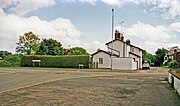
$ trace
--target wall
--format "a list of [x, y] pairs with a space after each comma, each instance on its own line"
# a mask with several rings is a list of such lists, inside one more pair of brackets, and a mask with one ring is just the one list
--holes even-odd
[[127, 45], [126, 43], [126, 48], [127, 46], [126, 51], [126, 57], [130, 57], [130, 53], [129, 55], [130, 49], [130, 45]]
[[142, 69], [142, 51], [140, 49], [140, 55], [139, 64], [139, 68]]
[[[177, 77], [170, 72], [169, 72], [168, 76], [168, 80], [171, 85], [173, 85], [174, 88], [178, 93], [180, 96], [180, 78]], [[173, 80], [174, 78], [174, 84], [173, 82], [172, 78]]]
[[[139, 48], [138, 48], [131, 46], [131, 52], [136, 53], [134, 54], [140, 55], [140, 51]], [[135, 51], [132, 51], [132, 47], [134, 50]]]
[[[114, 41], [114, 42], [107, 45], [107, 47], [112, 48], [112, 43], [113, 45], [113, 49], [120, 51], [120, 57], [123, 57], [123, 42], [118, 40]], [[108, 49], [109, 52], [111, 52], [111, 49]], [[113, 51], [113, 53], [117, 53], [118, 52]], [[117, 54], [117, 55], [118, 55], [119, 54]]]
[[[93, 64], [94, 62], [97, 63], [98, 61], [98, 68], [111, 68], [111, 60], [110, 55], [107, 54], [103, 52], [101, 52], [97, 53], [97, 54], [93, 56]], [[99, 64], [99, 58], [103, 58], [103, 64]]]
[[112, 61], [112, 68], [115, 69], [129, 70], [136, 70], [137, 69], [136, 66], [136, 62], [134, 62], [133, 58], [113, 58]]

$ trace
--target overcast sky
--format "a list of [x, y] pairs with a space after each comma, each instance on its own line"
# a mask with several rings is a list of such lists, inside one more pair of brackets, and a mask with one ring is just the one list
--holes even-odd
[[132, 44], [146, 50], [147, 51], [154, 54], [158, 47], [159, 48], [165, 47], [166, 48], [173, 46], [180, 45], [180, 0], [0, 0], [0, 50], [7, 50], [15, 53], [16, 44], [14, 43], [18, 42], [18, 37], [26, 32], [31, 31], [36, 34], [43, 38], [52, 38], [57, 40], [61, 42], [66, 49], [69, 45], [72, 47], [76, 46], [80, 46], [86, 49], [89, 53], [93, 53], [99, 48], [106, 50], [105, 44], [111, 40], [111, 11], [113, 7], [115, 10], [115, 29], [121, 30], [121, 22], [124, 21], [122, 25], [122, 30], [123, 30], [125, 39], [130, 39]]

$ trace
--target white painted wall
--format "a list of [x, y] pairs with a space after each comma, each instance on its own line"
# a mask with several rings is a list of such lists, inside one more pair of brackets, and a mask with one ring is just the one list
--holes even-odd
[[140, 49], [140, 55], [139, 56], [141, 57], [139, 61], [140, 62], [139, 67], [141, 70], [142, 68], [142, 51]]
[[[139, 48], [138, 48], [131, 46], [131, 52], [136, 53], [134, 54], [140, 55], [140, 51]], [[132, 51], [132, 47], [134, 50], [135, 51]]]
[[129, 70], [136, 70], [136, 64], [132, 58], [112, 58], [112, 68], [115, 69]]
[[[110, 55], [107, 54], [103, 52], [100, 52], [96, 54], [93, 56], [93, 63], [96, 62], [94, 63], [98, 62], [98, 68], [111, 68], [111, 60]], [[99, 58], [103, 58], [103, 64], [99, 64]]]
[[180, 96], [180, 80], [178, 78], [174, 77], [174, 87], [175, 89], [178, 93]]
[[126, 50], [127, 48], [126, 53], [126, 57], [130, 57], [129, 53], [130, 51], [130, 45], [127, 45], [126, 43]]
[[[123, 42], [118, 40], [114, 41], [114, 42], [107, 45], [107, 47], [108, 47], [112, 48], [112, 44], [113, 44], [113, 49], [120, 51], [120, 57], [123, 57]], [[111, 52], [111, 49], [108, 49], [109, 52]], [[112, 51], [114, 52], [113, 53], [118, 53], [116, 52]], [[119, 54], [117, 54], [117, 55], [118, 55]]]
[[180, 96], [180, 79], [176, 78], [174, 75], [169, 72], [168, 77], [169, 84], [170, 83], [172, 83], [172, 77], [174, 77], [174, 88], [178, 93]]

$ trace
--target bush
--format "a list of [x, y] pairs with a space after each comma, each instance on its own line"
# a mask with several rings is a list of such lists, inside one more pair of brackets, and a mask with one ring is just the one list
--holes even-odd
[[10, 63], [12, 67], [16, 67], [20, 66], [20, 61], [21, 59], [19, 55], [11, 55], [7, 56], [4, 60]]
[[0, 61], [0, 67], [16, 67], [20, 66], [20, 56], [18, 55], [10, 55], [6, 56], [3, 60]]
[[[84, 66], [84, 68], [89, 68], [89, 63], [90, 59], [89, 55], [80, 55], [76, 56], [78, 55], [71, 56], [73, 55], [69, 56], [40, 56], [36, 55], [38, 56], [23, 56], [21, 60], [20, 65], [24, 67], [29, 67], [33, 66], [32, 60], [41, 60], [41, 67], [53, 67], [68, 68], [78, 68], [79, 66], [79, 64], [83, 64]], [[35, 66], [39, 65], [36, 62]]]
[[177, 61], [175, 60], [173, 60], [169, 62], [168, 65], [169, 68], [178, 68], [179, 65]]
[[164, 62], [163, 66], [167, 66], [167, 68], [169, 64], [172, 60], [170, 57], [168, 60]]
[[11, 67], [11, 63], [7, 62], [9, 61], [1, 60], [0, 63], [0, 67]]

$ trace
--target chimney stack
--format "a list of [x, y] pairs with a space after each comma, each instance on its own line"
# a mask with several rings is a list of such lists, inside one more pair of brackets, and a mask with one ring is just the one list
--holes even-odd
[[115, 40], [120, 39], [120, 32], [117, 30], [115, 30]]
[[127, 46], [128, 45], [130, 45], [130, 40], [128, 38], [126, 41]]
[[121, 33], [117, 30], [115, 30], [115, 40], [119, 40], [123, 41], [124, 40], [123, 33]]

